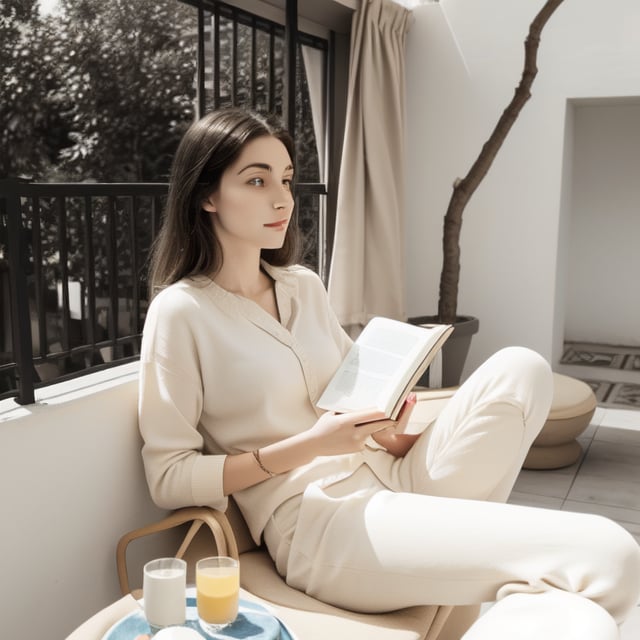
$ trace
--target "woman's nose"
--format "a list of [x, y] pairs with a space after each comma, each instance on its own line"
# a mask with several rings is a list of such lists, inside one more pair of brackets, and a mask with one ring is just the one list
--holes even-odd
[[277, 194], [274, 198], [273, 205], [274, 209], [284, 209], [291, 206], [293, 202], [293, 197], [291, 193], [288, 189], [283, 187], [283, 190]]

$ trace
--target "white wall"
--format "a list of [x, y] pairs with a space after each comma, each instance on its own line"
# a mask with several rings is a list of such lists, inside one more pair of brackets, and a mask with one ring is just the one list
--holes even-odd
[[[39, 403], [20, 408], [11, 401], [0, 401], [0, 503], [3, 509], [0, 543], [2, 554], [0, 578], [0, 616], [3, 638], [64, 638], [85, 619], [120, 596], [116, 573], [115, 548], [120, 535], [164, 515], [150, 501], [140, 458], [141, 443], [136, 420], [137, 384], [137, 362], [41, 390]], [[155, 541], [143, 551], [132, 549], [132, 565], [137, 566], [136, 556], [148, 551], [152, 555], [165, 555]]]
[[640, 298], [637, 294], [640, 271], [640, 252], [638, 245], [640, 238], [640, 104], [615, 101], [598, 101], [594, 104], [577, 103], [573, 108], [575, 112], [575, 135], [571, 229], [569, 249], [568, 293], [566, 301], [565, 335], [568, 340], [598, 342], [608, 344], [640, 345]]
[[[567, 174], [565, 144], [566, 103], [572, 98], [640, 95], [640, 4], [633, 0], [615, 0], [605, 5], [595, 0], [582, 0], [561, 5], [543, 31], [538, 60], [539, 71], [530, 98], [484, 181], [467, 206], [463, 228], [459, 313], [479, 316], [482, 326], [472, 342], [467, 372], [495, 350], [510, 343], [533, 347], [555, 363], [562, 311], [556, 307], [557, 286], [563, 287], [564, 269], [556, 260], [558, 246], [568, 235], [560, 233], [570, 196], [562, 191], [563, 169]], [[543, 0], [444, 0], [414, 8], [414, 22], [408, 35], [407, 62], [408, 173], [407, 178], [407, 281], [409, 316], [433, 313], [436, 307], [441, 258], [441, 222], [455, 177], [464, 176], [512, 95], [522, 72], [524, 40], [533, 17], [544, 4]]]

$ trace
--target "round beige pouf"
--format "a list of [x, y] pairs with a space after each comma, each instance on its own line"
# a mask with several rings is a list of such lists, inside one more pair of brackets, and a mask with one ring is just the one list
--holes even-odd
[[565, 375], [554, 373], [554, 392], [549, 415], [540, 433], [533, 443], [523, 465], [524, 469], [553, 469], [573, 465], [579, 458], [583, 450], [576, 439], [588, 426], [597, 405], [595, 394], [587, 383]]

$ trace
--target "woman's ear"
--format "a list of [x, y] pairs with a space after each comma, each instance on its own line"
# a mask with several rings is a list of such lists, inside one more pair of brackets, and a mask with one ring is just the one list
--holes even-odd
[[217, 210], [214, 200], [213, 194], [211, 194], [202, 201], [201, 205], [202, 209], [206, 210], [206, 211], [214, 214]]

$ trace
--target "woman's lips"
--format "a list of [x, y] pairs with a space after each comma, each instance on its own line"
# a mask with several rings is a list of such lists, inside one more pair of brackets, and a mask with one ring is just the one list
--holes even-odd
[[273, 223], [268, 223], [263, 226], [273, 229], [280, 230], [284, 229], [287, 225], [288, 223], [288, 219], [284, 219]]

